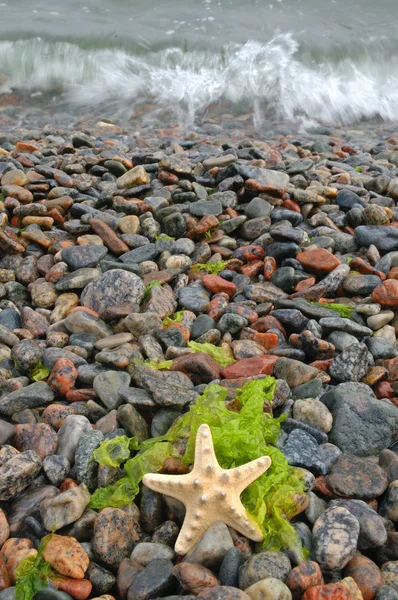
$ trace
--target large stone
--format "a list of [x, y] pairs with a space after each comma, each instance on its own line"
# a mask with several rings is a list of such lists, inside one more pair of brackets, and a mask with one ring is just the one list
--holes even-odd
[[242, 359], [224, 368], [221, 372], [221, 376], [226, 379], [235, 379], [258, 375], [271, 375], [273, 372], [274, 363], [278, 360], [278, 356], [267, 355], [262, 356], [255, 356], [248, 358]]
[[113, 269], [106, 272], [102, 275], [94, 280], [86, 286], [81, 296], [81, 304], [101, 314], [106, 309], [111, 307], [128, 303], [135, 304], [140, 304], [145, 291], [145, 287], [141, 280], [137, 275], [121, 269]]
[[286, 584], [292, 593], [293, 599], [296, 600], [300, 600], [302, 596], [306, 591], [308, 589], [314, 586], [321, 585], [324, 583], [322, 573], [320, 567], [316, 562], [308, 560], [300, 563], [297, 567], [293, 568], [286, 579]]
[[329, 434], [329, 441], [336, 445], [344, 452], [360, 456], [370, 456], [378, 454], [398, 439], [398, 408], [389, 402], [382, 402], [375, 397], [371, 388], [361, 383], [342, 383], [321, 396], [321, 400], [329, 409], [333, 416], [333, 426]]
[[382, 308], [391, 309], [398, 309], [398, 281], [394, 279], [388, 279], [376, 287], [372, 293], [371, 297], [374, 302], [380, 304]]
[[355, 228], [355, 238], [360, 246], [368, 247], [372, 244], [379, 250], [385, 252], [390, 252], [398, 249], [398, 229], [393, 226], [359, 226]]
[[378, 590], [383, 584], [383, 577], [377, 565], [367, 557], [358, 555], [353, 557], [344, 569], [344, 575], [347, 577], [352, 577], [357, 584], [362, 594], [363, 600], [373, 600]]
[[306, 271], [321, 275], [329, 273], [341, 264], [341, 262], [337, 257], [327, 250], [323, 248], [318, 248], [297, 253], [296, 258], [304, 268]]
[[175, 554], [173, 550], [168, 546], [164, 544], [160, 543], [148, 542], [141, 542], [136, 545], [132, 553], [130, 558], [135, 561], [144, 566], [144, 567], [154, 560], [161, 559], [173, 561], [175, 558]]
[[292, 595], [290, 589], [281, 580], [274, 578], [265, 578], [246, 589], [245, 592], [252, 600], [292, 600]]
[[82, 515], [90, 500], [90, 495], [85, 486], [81, 486], [72, 488], [54, 497], [44, 500], [40, 506], [40, 512], [44, 527], [49, 531], [58, 530], [78, 520]]
[[286, 443], [283, 447], [282, 451], [290, 465], [301, 467], [312, 470], [319, 475], [323, 475], [327, 472], [325, 464], [320, 453], [319, 445], [313, 437], [308, 433], [299, 429], [294, 429], [290, 434]]
[[93, 315], [81, 310], [78, 310], [68, 315], [64, 320], [64, 324], [68, 331], [72, 333], [91, 333], [96, 335], [100, 338], [108, 337], [113, 333], [111, 328], [102, 320]]
[[329, 506], [339, 506], [344, 508], [357, 518], [360, 526], [360, 531], [358, 541], [358, 549], [364, 550], [381, 546], [387, 541], [387, 532], [383, 518], [365, 502], [361, 500], [354, 499], [352, 500], [332, 500]]
[[335, 357], [330, 365], [328, 372], [332, 378], [339, 382], [354, 381], [361, 381], [366, 374], [369, 366], [369, 352], [367, 346], [364, 344], [355, 343], [344, 349], [339, 355]]
[[137, 165], [119, 177], [116, 182], [118, 188], [121, 189], [128, 188], [136, 186], [145, 185], [150, 183], [150, 178], [149, 174], [145, 170], [145, 168], [141, 165]]
[[0, 501], [6, 501], [17, 497], [33, 480], [40, 471], [42, 464], [38, 455], [33, 450], [29, 450], [16, 455], [5, 462], [0, 468]]
[[43, 559], [47, 562], [60, 574], [75, 579], [83, 579], [90, 562], [88, 554], [78, 542], [75, 538], [68, 536], [61, 536], [53, 533], [45, 546], [43, 553]]
[[181, 407], [190, 402], [195, 402], [199, 394], [193, 388], [193, 384], [187, 375], [179, 371], [162, 371], [151, 369], [145, 365], [139, 364], [130, 364], [129, 371], [138, 385], [143, 388], [150, 394], [157, 405], [167, 407]]
[[240, 570], [239, 579], [239, 587], [244, 590], [261, 580], [266, 578], [271, 577], [285, 581], [291, 569], [290, 561], [284, 553], [271, 551], [264, 551], [249, 558], [243, 565]]
[[208, 310], [209, 306], [209, 297], [207, 291], [195, 285], [190, 285], [180, 289], [178, 293], [178, 299], [181, 306], [186, 309], [192, 311], [196, 313], [204, 312]]
[[290, 388], [294, 388], [313, 379], [319, 375], [319, 371], [315, 368], [293, 359], [281, 357], [276, 360], [273, 370], [273, 373], [276, 378], [286, 381]]
[[[289, 182], [289, 176], [285, 173], [278, 171], [253, 167], [246, 167], [246, 173], [250, 177], [245, 181], [245, 186], [247, 190], [256, 194], [264, 192], [280, 197], [286, 192]], [[245, 176], [242, 172], [242, 176], [245, 177]]]
[[110, 370], [99, 374], [94, 378], [93, 386], [99, 397], [106, 407], [111, 410], [118, 407], [123, 401], [120, 396], [119, 392], [121, 389], [128, 388], [130, 384], [131, 378], [129, 374], [124, 372]]
[[137, 523], [134, 517], [121, 509], [113, 508], [105, 508], [99, 514], [96, 520], [94, 528], [93, 543], [94, 552], [101, 562], [111, 567], [117, 567], [122, 559], [130, 555], [135, 543], [139, 538], [137, 531]]
[[93, 268], [97, 266], [100, 260], [104, 258], [108, 251], [108, 249], [104, 246], [91, 245], [85, 246], [78, 245], [67, 248], [62, 251], [62, 260], [65, 261], [72, 271], [84, 268]]
[[14, 439], [14, 444], [17, 449], [22, 452], [28, 450], [34, 450], [43, 461], [46, 456], [54, 454], [57, 450], [58, 442], [57, 434], [55, 432], [48, 424], [40, 423], [17, 424]]
[[127, 600], [151, 600], [152, 598], [163, 597], [172, 589], [174, 581], [173, 572], [173, 562], [162, 559], [157, 559], [148, 564], [146, 568], [135, 575], [128, 590], [127, 596]]
[[342, 454], [333, 466], [331, 472], [326, 479], [327, 487], [337, 496], [345, 498], [354, 498], [368, 500], [381, 496], [388, 486], [388, 479], [384, 470], [378, 465], [366, 458], [362, 458], [346, 454]]
[[354, 600], [349, 590], [345, 586], [340, 583], [331, 583], [329, 584], [315, 586], [307, 590], [302, 597], [302, 600]]
[[5, 395], [0, 398], [0, 414], [8, 416], [11, 416], [15, 413], [25, 409], [32, 409], [50, 403], [54, 398], [54, 394], [47, 384], [43, 381], [39, 381]]
[[221, 367], [213, 358], [202, 352], [192, 354], [187, 354], [175, 359], [171, 368], [172, 371], [180, 371], [188, 375], [191, 379], [195, 386], [204, 383], [208, 383], [220, 377]]
[[218, 585], [218, 580], [212, 571], [202, 565], [188, 562], [184, 562], [175, 566], [173, 572], [174, 576], [176, 577], [184, 591], [198, 595], [202, 590], [213, 587]]
[[359, 533], [359, 524], [356, 518], [344, 508], [340, 507], [333, 507], [327, 509], [317, 520], [314, 525], [313, 532], [315, 548], [314, 551], [314, 557], [324, 571], [332, 571], [342, 569], [349, 561], [353, 556], [356, 550]]
[[57, 454], [66, 457], [73, 466], [74, 463], [76, 449], [81, 436], [92, 431], [92, 426], [86, 417], [79, 415], [69, 415], [64, 420], [61, 427], [58, 432], [58, 447]]
[[198, 563], [209, 568], [218, 567], [221, 563], [229, 550], [234, 547], [232, 538], [226, 525], [220, 522], [216, 522], [207, 530], [200, 540], [190, 552], [184, 557], [184, 561], [191, 563]]

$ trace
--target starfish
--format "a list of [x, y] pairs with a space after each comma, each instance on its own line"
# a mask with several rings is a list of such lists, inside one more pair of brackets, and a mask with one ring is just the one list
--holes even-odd
[[194, 547], [208, 528], [214, 523], [220, 521], [233, 528], [247, 537], [255, 541], [260, 541], [264, 538], [261, 529], [254, 519], [248, 515], [240, 500], [240, 496], [243, 490], [267, 470], [271, 464], [270, 457], [265, 456], [233, 469], [225, 470], [219, 465], [215, 454], [211, 431], [208, 425], [202, 424], [198, 430], [195, 445], [195, 462], [191, 472], [183, 475], [146, 474], [143, 479], [143, 483], [151, 489], [177, 499], [185, 505], [186, 511], [184, 522], [175, 545], [175, 552], [181, 555], [186, 554]]

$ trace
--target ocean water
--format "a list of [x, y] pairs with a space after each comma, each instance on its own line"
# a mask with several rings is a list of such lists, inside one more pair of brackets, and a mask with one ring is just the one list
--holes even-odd
[[195, 119], [218, 106], [233, 113], [249, 111], [258, 125], [271, 115], [279, 119], [350, 125], [366, 119], [398, 120], [398, 0], [299, 0], [7, 0], [0, 3], [0, 92], [22, 93], [28, 102], [50, 95], [55, 106], [67, 106], [82, 110], [96, 110], [111, 114], [129, 113], [142, 105], [151, 106], [151, 118], [159, 117], [167, 111], [183, 122], [193, 123]]

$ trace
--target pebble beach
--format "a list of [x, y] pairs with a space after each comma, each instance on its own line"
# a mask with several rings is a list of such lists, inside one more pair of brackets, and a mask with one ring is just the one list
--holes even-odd
[[[164, 599], [250, 600], [396, 600], [398, 596], [398, 204], [398, 125], [376, 121], [350, 127], [315, 126], [305, 129], [270, 120], [254, 128], [251, 115], [238, 118], [219, 112], [187, 129], [169, 119], [166, 127], [150, 127], [139, 120], [149, 107], [129, 123], [85, 114], [80, 118], [33, 109], [21, 115], [18, 98], [7, 94], [0, 117], [0, 600], [148, 600]], [[180, 475], [190, 473], [195, 426], [209, 422], [219, 463], [227, 469], [269, 453], [274, 466], [241, 501], [264, 532], [264, 542], [254, 542], [221, 521], [212, 525], [187, 555], [176, 554], [174, 547], [186, 513], [183, 503], [142, 484], [145, 473]]]

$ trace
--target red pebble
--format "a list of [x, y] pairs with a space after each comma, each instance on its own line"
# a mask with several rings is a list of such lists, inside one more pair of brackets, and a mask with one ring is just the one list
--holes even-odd
[[312, 366], [322, 371], [327, 372], [333, 359], [331, 358], [329, 359], [321, 360], [317, 360], [309, 364]]
[[301, 210], [299, 204], [294, 201], [290, 199], [284, 200], [283, 207], [289, 210], [297, 212], [301, 214]]
[[73, 363], [69, 358], [61, 357], [55, 362], [47, 382], [52, 391], [61, 396], [65, 396], [68, 391], [73, 388], [77, 377], [77, 370]]
[[229, 303], [228, 299], [228, 295], [224, 293], [214, 295], [210, 302], [210, 307], [208, 311], [208, 316], [210, 316], [214, 321], [218, 321], [225, 312], [227, 308]]
[[59, 488], [59, 489], [61, 493], [70, 489], [72, 489], [80, 486], [72, 479], [70, 478], [66, 478], [62, 483]]
[[265, 254], [264, 249], [260, 246], [252, 244], [254, 245], [243, 246], [237, 249], [234, 253], [234, 257], [245, 262], [255, 261], [262, 260]]
[[66, 577], [57, 576], [51, 580], [52, 582], [58, 589], [68, 593], [77, 600], [86, 600], [90, 594], [92, 590], [92, 584], [89, 580], [85, 579], [78, 580]]
[[373, 600], [376, 595], [378, 590], [383, 584], [383, 578], [379, 568], [373, 561], [366, 557], [358, 555], [352, 558], [345, 567], [344, 572], [345, 577], [352, 577], [355, 581], [361, 591], [364, 600]]
[[264, 278], [266, 281], [270, 281], [272, 275], [277, 269], [277, 264], [275, 258], [271, 257], [266, 257], [264, 261], [264, 268], [263, 275], [264, 273]]
[[90, 400], [97, 400], [97, 395], [94, 389], [90, 388], [82, 389], [76, 389], [72, 388], [67, 391], [65, 395], [66, 400], [70, 402], [84, 402]]
[[291, 590], [294, 600], [299, 600], [306, 591], [312, 587], [322, 585], [324, 582], [322, 572], [317, 562], [307, 560], [301, 563], [296, 567], [291, 570], [285, 582], [289, 589]]
[[294, 291], [297, 292], [301, 292], [311, 287], [316, 284], [316, 280], [314, 277], [310, 277], [297, 283], [297, 284]]
[[283, 326], [277, 318], [271, 315], [266, 315], [266, 316], [259, 318], [256, 323], [252, 324], [250, 328], [261, 333], [265, 333], [271, 329], [278, 329], [286, 337], [286, 332]]
[[241, 265], [240, 272], [245, 275], [246, 275], [251, 278], [255, 277], [261, 269], [263, 265], [263, 261], [253, 261], [249, 263], [242, 266]]
[[385, 398], [391, 399], [395, 397], [395, 392], [390, 383], [386, 381], [380, 381], [375, 384], [373, 388], [375, 394], [378, 399]]
[[335, 584], [331, 584], [315, 586], [307, 590], [302, 597], [302, 600], [351, 600], [351, 595], [348, 589], [342, 585], [337, 583]]
[[236, 285], [232, 282], [228, 281], [224, 279], [218, 275], [212, 274], [208, 274], [203, 277], [202, 281], [205, 287], [214, 294], [217, 294], [223, 292], [227, 294], [230, 297], [234, 295], [236, 291]]
[[262, 356], [256, 356], [240, 360], [233, 364], [228, 366], [221, 371], [221, 376], [226, 379], [234, 379], [242, 377], [247, 377], [261, 374], [272, 375], [273, 371], [273, 367], [278, 357], [270, 355], [264, 355]]
[[261, 333], [257, 332], [251, 339], [263, 346], [265, 350], [269, 350], [278, 346], [279, 339], [277, 334], [271, 333]]

